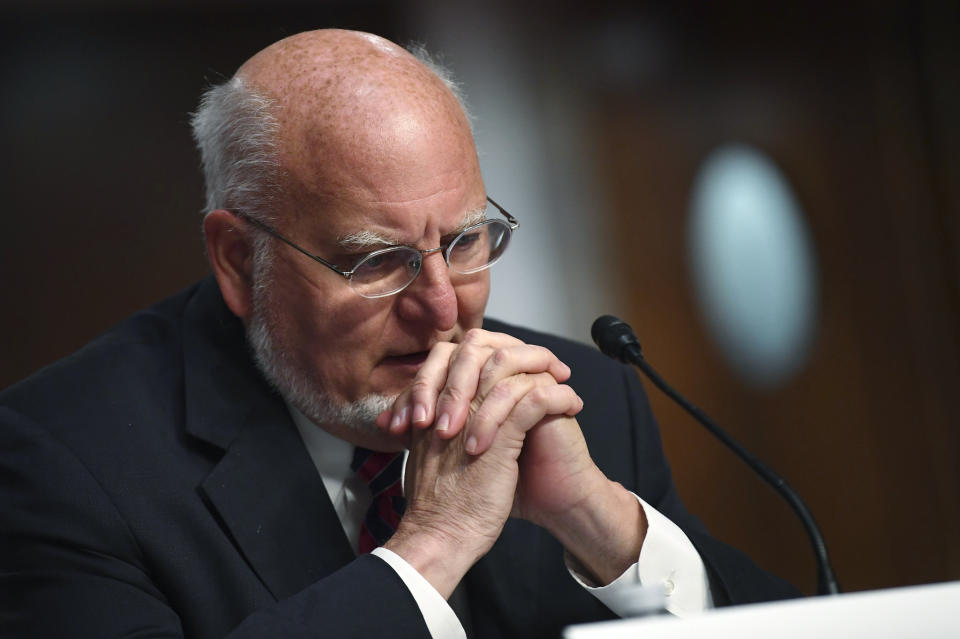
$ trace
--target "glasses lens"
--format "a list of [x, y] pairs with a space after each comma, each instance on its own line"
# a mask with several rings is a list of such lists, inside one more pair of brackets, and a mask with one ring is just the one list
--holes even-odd
[[496, 262], [506, 250], [511, 234], [510, 226], [501, 220], [489, 220], [465, 231], [452, 242], [448, 250], [448, 258], [450, 266], [457, 272], [463, 274], [470, 274], [487, 268]]
[[380, 297], [392, 294], [406, 287], [420, 272], [422, 257], [419, 251], [406, 247], [399, 246], [376, 251], [368, 255], [354, 268], [350, 281], [351, 285], [363, 297]]

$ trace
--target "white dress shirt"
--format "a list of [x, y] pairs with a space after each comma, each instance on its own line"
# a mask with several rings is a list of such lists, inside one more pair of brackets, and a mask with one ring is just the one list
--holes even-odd
[[[704, 563], [688, 538], [675, 524], [638, 497], [647, 517], [648, 527], [638, 561], [610, 584], [599, 587], [590, 584], [572, 557], [566, 555], [567, 567], [574, 579], [615, 613], [625, 615], [627, 610], [623, 603], [623, 592], [639, 585], [656, 585], [661, 586], [667, 611], [678, 616], [695, 614], [713, 606]], [[317, 426], [298, 410], [288, 404], [288, 408], [320, 476], [351, 546], [356, 552], [361, 523], [372, 500], [368, 487], [350, 468], [354, 447]], [[420, 609], [433, 639], [465, 639], [465, 633], [455, 613], [432, 585], [401, 557], [381, 546], [371, 552], [393, 568], [409, 589]]]

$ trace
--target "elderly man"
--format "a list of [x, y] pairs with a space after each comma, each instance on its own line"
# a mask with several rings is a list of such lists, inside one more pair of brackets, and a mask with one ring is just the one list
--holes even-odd
[[707, 535], [676, 498], [648, 406], [633, 372], [580, 345], [483, 319], [491, 266], [506, 248], [519, 221], [487, 196], [468, 122], [450, 84], [412, 55], [377, 36], [327, 29], [286, 38], [249, 59], [230, 82], [209, 91], [193, 121], [209, 190], [203, 228], [213, 277], [129, 320], [76, 354], [2, 394], [2, 621], [16, 636], [269, 636], [554, 637], [567, 623], [612, 618], [622, 609], [617, 595], [637, 583], [663, 585], [669, 611], [683, 616], [711, 605], [790, 596], [794, 591]]

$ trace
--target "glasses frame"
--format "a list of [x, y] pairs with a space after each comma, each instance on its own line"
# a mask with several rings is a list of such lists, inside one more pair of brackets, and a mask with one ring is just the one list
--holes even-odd
[[[449, 257], [449, 248], [465, 234], [491, 221], [487, 219], [472, 225], [464, 229], [452, 240], [435, 248], [423, 249], [405, 245], [395, 245], [382, 248], [363, 255], [351, 270], [344, 270], [339, 266], [301, 247], [277, 231], [269, 225], [257, 219], [240, 209], [232, 209], [228, 211], [284, 243], [311, 259], [345, 278], [355, 291], [352, 281], [353, 274], [368, 259], [387, 252], [391, 252], [398, 248], [407, 248], [418, 252], [424, 256], [446, 249], [443, 255], [449, 269], [450, 264]], [[519, 220], [488, 196], [487, 201], [494, 206], [507, 221], [511, 234], [519, 228]], [[388, 296], [399, 293], [410, 285], [419, 275], [422, 270], [422, 259], [421, 264], [414, 276], [404, 286], [392, 291], [375, 295], [364, 295], [356, 291], [360, 296], [372, 299]], [[479, 272], [491, 266], [496, 260], [483, 267], [469, 273]]]

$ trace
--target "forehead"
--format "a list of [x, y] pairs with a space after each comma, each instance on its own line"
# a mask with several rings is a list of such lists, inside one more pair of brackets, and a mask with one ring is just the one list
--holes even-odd
[[462, 229], [482, 218], [486, 208], [485, 193], [481, 183], [478, 188], [436, 193], [430, 197], [405, 201], [357, 201], [351, 198], [324, 198], [323, 203], [310, 208], [311, 213], [301, 224], [314, 240], [326, 247], [360, 249], [372, 246], [391, 244], [419, 245], [423, 243], [436, 244], [441, 237]]
[[[415, 244], [453, 231], [462, 226], [464, 220], [485, 209], [486, 199], [484, 185], [469, 130], [445, 131], [430, 130], [421, 123], [415, 123], [419, 135], [404, 136], [395, 125], [381, 129], [380, 143], [373, 151], [370, 144], [360, 144], [353, 147], [321, 170], [315, 171], [301, 165], [291, 172], [292, 182], [288, 191], [295, 203], [289, 210], [299, 217], [328, 243], [364, 231], [391, 239], [390, 243]], [[351, 161], [345, 161], [343, 155], [352, 155]]]

